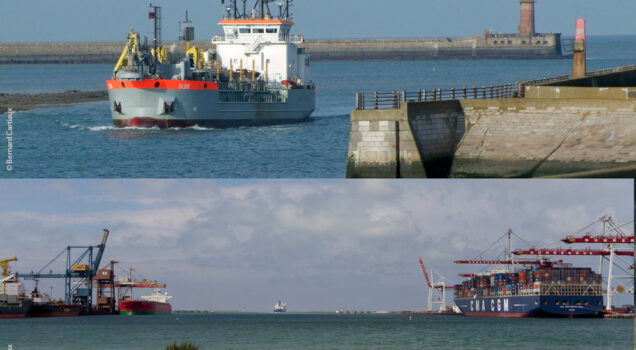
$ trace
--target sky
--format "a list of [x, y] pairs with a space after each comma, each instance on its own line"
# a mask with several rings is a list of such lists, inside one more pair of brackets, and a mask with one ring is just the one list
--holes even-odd
[[[117, 259], [116, 275], [121, 276], [132, 266], [137, 277], [158, 280], [166, 285], [175, 310], [239, 310], [270, 312], [278, 299], [288, 302], [288, 311], [334, 311], [340, 308], [355, 310], [425, 310], [427, 287], [417, 259], [421, 256], [428, 268], [441, 273], [453, 283], [462, 281], [456, 274], [479, 271], [480, 266], [454, 265], [453, 260], [474, 257], [510, 229], [537, 247], [553, 247], [563, 237], [576, 232], [604, 215], [611, 215], [618, 224], [633, 220], [633, 180], [359, 180], [0, 180], [0, 258], [19, 257], [11, 269], [25, 273], [39, 270], [67, 246], [99, 244], [104, 227], [111, 231], [102, 264]], [[42, 280], [40, 287], [59, 298], [64, 293], [61, 281]], [[597, 270], [598, 258], [572, 258], [574, 266], [589, 266]], [[62, 258], [49, 267], [54, 271], [63, 271], [65, 262]], [[520, 241], [514, 241], [516, 248], [528, 248]], [[630, 299], [625, 296], [617, 304], [627, 303]], [[630, 223], [627, 233], [634, 232]]]
[[[296, 34], [302, 34], [309, 39], [425, 37], [450, 37], [481, 34], [487, 29], [503, 33], [515, 33], [519, 24], [519, 0], [489, 0], [485, 1], [463, 0], [428, 1], [416, 0], [296, 0], [293, 10]], [[152, 24], [147, 18], [147, 9], [151, 1], [127, 0], [94, 1], [78, 0], [52, 1], [48, 0], [31, 0], [27, 1], [0, 1], [0, 42], [98, 41], [123, 41], [130, 27], [134, 27], [144, 35], [151, 36]], [[633, 24], [633, 15], [636, 11], [636, 0], [538, 0], [536, 4], [536, 31], [541, 32], [559, 32], [572, 36], [577, 17], [586, 17], [588, 35], [636, 35], [636, 28]], [[178, 21], [184, 19], [187, 9], [196, 28], [196, 39], [207, 40], [214, 34], [221, 34], [217, 23], [224, 12], [220, 0], [156, 0], [151, 3], [163, 7], [163, 39], [176, 40], [178, 36]]]

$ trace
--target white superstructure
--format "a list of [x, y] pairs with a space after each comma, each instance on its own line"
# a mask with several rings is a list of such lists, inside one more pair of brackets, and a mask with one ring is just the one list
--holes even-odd
[[218, 23], [223, 27], [224, 36], [214, 36], [213, 42], [216, 46], [216, 55], [223, 68], [237, 72], [241, 70], [254, 70], [268, 81], [276, 83], [293, 82], [298, 85], [309, 82], [309, 55], [296, 45], [304, 41], [303, 36], [291, 36], [290, 31], [294, 23], [287, 19], [276, 19], [242, 18], [240, 19], [224, 19]]
[[148, 296], [141, 296], [142, 299], [149, 302], [166, 303], [168, 303], [168, 300], [172, 298], [172, 296], [169, 296], [167, 292], [163, 293], [162, 294], [160, 288], [155, 288], [153, 294]]

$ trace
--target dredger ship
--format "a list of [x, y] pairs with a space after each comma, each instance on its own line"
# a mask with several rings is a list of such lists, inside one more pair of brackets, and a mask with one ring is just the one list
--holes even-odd
[[149, 18], [154, 20], [154, 39], [150, 42], [140, 40], [140, 36], [131, 29], [127, 43], [115, 67], [112, 79], [106, 82], [108, 91], [113, 123], [116, 127], [184, 127], [196, 125], [206, 127], [223, 127], [288, 123], [306, 120], [315, 108], [315, 85], [309, 78], [310, 56], [297, 46], [304, 41], [303, 37], [290, 35], [293, 23], [290, 12], [291, 0], [276, 3], [276, 8], [270, 9], [271, 0], [256, 0], [253, 7], [243, 2], [242, 11], [237, 5], [237, 0], [232, 0], [225, 6], [226, 14], [219, 23], [225, 34], [211, 39], [216, 49], [204, 51], [195, 46], [190, 47], [190, 41], [194, 39], [194, 28], [190, 21], [181, 22], [181, 39], [188, 43], [185, 57], [177, 58], [161, 45], [161, 7], [150, 6]]

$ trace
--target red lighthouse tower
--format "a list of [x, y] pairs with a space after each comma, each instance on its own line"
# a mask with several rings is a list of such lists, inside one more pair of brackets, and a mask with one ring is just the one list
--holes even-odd
[[520, 21], [520, 25], [518, 29], [519, 35], [526, 36], [533, 36], [535, 33], [535, 27], [534, 6], [535, 0], [520, 0], [521, 10]]

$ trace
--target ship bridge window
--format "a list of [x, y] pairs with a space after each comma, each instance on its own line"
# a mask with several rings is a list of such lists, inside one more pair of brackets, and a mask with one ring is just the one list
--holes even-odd
[[277, 33], [277, 28], [267, 28], [266, 31], [266, 33], [275, 33], [273, 34]]
[[253, 31], [253, 33], [264, 33], [264, 29], [262, 28], [254, 28]]
[[239, 33], [244, 34], [252, 32], [250, 30], [250, 29], [251, 28], [239, 28]]

